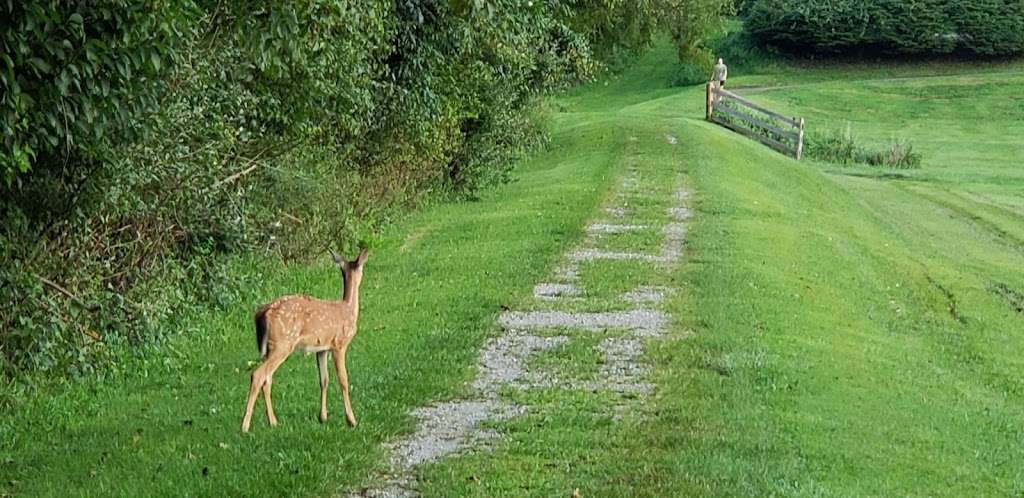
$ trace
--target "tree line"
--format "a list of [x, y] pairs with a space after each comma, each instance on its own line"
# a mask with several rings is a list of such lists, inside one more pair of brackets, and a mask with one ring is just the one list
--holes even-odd
[[49, 370], [76, 377], [111, 371], [126, 352], [162, 345], [167, 331], [188, 326], [177, 319], [194, 306], [231, 304], [242, 276], [224, 270], [233, 255], [258, 251], [301, 259], [343, 241], [352, 242], [416, 205], [442, 197], [471, 197], [482, 188], [507, 180], [514, 157], [544, 141], [537, 103], [547, 93], [587, 81], [607, 66], [635, 57], [658, 36], [669, 36], [684, 56], [701, 52], [701, 42], [732, 4], [727, 0], [232, 0], [29, 0], [0, 3], [0, 224], [0, 362], [0, 377], [15, 378], [27, 371]]
[[963, 54], [973, 56], [1009, 56], [1024, 53], [1024, 3], [1017, 0], [837, 0], [825, 2], [809, 0], [746, 0], [739, 6], [744, 13], [746, 30], [760, 42], [797, 53], [836, 54]]

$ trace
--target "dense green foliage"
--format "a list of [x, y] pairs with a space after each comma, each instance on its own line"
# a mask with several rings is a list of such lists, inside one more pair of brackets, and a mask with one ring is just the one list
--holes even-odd
[[553, 2], [560, 18], [565, 18], [574, 31], [580, 33], [588, 39], [597, 57], [602, 60], [613, 60], [624, 57], [633, 58], [652, 44], [654, 33], [663, 32], [671, 38], [682, 62], [701, 54], [704, 40], [718, 27], [721, 16], [732, 11], [732, 0], [567, 0], [563, 2]]
[[165, 10], [144, 4], [124, 1], [107, 2], [93, 6], [51, 1], [47, 2], [8, 3], [0, 8], [5, 20], [0, 32], [0, 154], [0, 173], [9, 185], [16, 173], [25, 173], [40, 155], [77, 152], [88, 155], [113, 128], [121, 127], [155, 105], [155, 77], [174, 50], [172, 39], [180, 35], [181, 19], [186, 13], [184, 3], [173, 3]]
[[[679, 0], [651, 0], [635, 11], [624, 2], [531, 2], [515, 0], [332, 0], [219, 2], [208, 0], [73, 2], [41, 1], [2, 4], [0, 89], [0, 277], [0, 333], [0, 375], [35, 369], [55, 369], [75, 376], [91, 373], [95, 364], [159, 342], [165, 331], [189, 327], [176, 318], [196, 303], [224, 305], [233, 301], [239, 276], [225, 274], [221, 263], [228, 254], [263, 249], [291, 258], [320, 254], [327, 245], [352, 246], [410, 207], [443, 196], [471, 197], [481, 188], [507, 180], [512, 158], [542, 141], [535, 102], [541, 94], [589, 79], [608, 60], [646, 48], [659, 28], [683, 38], [697, 24], [661, 14], [684, 3]], [[720, 0], [691, 0], [695, 5]]]
[[709, 48], [713, 54], [714, 58], [722, 58], [727, 62], [729, 70], [734, 74], [754, 74], [763, 72], [770, 69], [784, 59], [783, 55], [770, 47], [765, 47], [752, 38], [741, 22], [729, 22], [729, 27], [722, 33], [708, 42]]
[[852, 53], [877, 52], [895, 54], [946, 54], [956, 52], [986, 55], [1010, 55], [1024, 52], [1024, 3], [1013, 0], [991, 0], [966, 2], [954, 0], [844, 0], [829, 2], [806, 0], [754, 0], [745, 6], [747, 30], [762, 42], [795, 52]]
[[709, 73], [705, 66], [691, 61], [685, 61], [676, 65], [668, 78], [668, 85], [674, 87], [687, 86], [706, 83], [709, 77]]
[[[282, 2], [191, 3], [180, 11], [154, 9], [140, 15], [159, 25], [178, 12], [200, 13], [175, 39], [174, 60], [145, 94], [131, 93], [146, 82], [129, 71], [138, 51], [113, 46], [99, 59], [125, 69], [109, 90], [146, 105], [121, 117], [113, 99], [104, 106], [87, 104], [102, 97], [86, 71], [67, 88], [59, 75], [49, 86], [42, 71], [33, 84], [19, 71], [16, 78], [35, 106], [22, 110], [28, 132], [36, 129], [32, 120], [73, 115], [64, 105], [72, 101], [109, 118], [105, 129], [79, 141], [76, 129], [43, 128], [44, 133], [15, 134], [11, 144], [36, 151], [32, 172], [16, 177], [3, 196], [0, 244], [2, 300], [13, 304], [0, 312], [4, 369], [64, 366], [76, 375], [121, 345], [149, 344], [182, 305], [199, 300], [216, 303], [232, 297], [217, 266], [217, 255], [264, 246], [289, 256], [317, 252], [343, 234], [358, 235], [432, 188], [465, 191], [502, 179], [510, 156], [535, 138], [525, 112], [537, 93], [588, 76], [592, 66], [584, 41], [541, 10], [525, 10], [517, 16], [454, 15], [439, 2]], [[102, 9], [56, 2], [48, 8], [103, 32], [101, 37], [130, 41], [138, 27], [130, 17], [105, 25]], [[73, 38], [78, 48], [67, 60], [88, 59], [89, 39]], [[24, 24], [37, 23], [35, 10], [11, 12]], [[50, 62], [53, 73], [64, 76], [70, 63]], [[151, 72], [160, 69], [148, 56]]]

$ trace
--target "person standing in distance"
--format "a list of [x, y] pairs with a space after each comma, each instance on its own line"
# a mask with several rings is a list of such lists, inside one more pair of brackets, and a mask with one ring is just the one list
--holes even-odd
[[719, 88], [724, 88], [728, 74], [728, 69], [724, 62], [722, 58], [718, 58], [717, 62], [714, 67], [712, 78], [712, 81], [717, 83]]

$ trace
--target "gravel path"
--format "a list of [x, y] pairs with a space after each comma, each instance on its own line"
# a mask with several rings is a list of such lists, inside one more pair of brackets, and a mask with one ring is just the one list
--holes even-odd
[[561, 311], [505, 312], [499, 318], [499, 323], [505, 328], [514, 329], [571, 328], [598, 331], [614, 328], [643, 331], [645, 335], [655, 335], [660, 333], [666, 320], [664, 314], [658, 311], [643, 309], [637, 309], [621, 312], [588, 312], [572, 313]]
[[[415, 409], [412, 414], [418, 421], [415, 433], [387, 444], [390, 454], [389, 469], [376, 475], [372, 485], [349, 495], [386, 498], [416, 496], [415, 470], [418, 466], [461, 452], [486, 450], [500, 434], [481, 428], [481, 422], [506, 420], [529, 411], [529, 406], [517, 406], [499, 394], [505, 388], [529, 390], [544, 388], [613, 392], [630, 395], [614, 408], [616, 418], [633, 403], [640, 403], [655, 388], [647, 379], [650, 367], [644, 362], [645, 342], [662, 336], [669, 317], [656, 308], [673, 289], [637, 283], [635, 289], [622, 295], [621, 299], [636, 306], [626, 311], [572, 312], [553, 309], [542, 311], [506, 311], [497, 318], [504, 332], [486, 342], [480, 352], [478, 373], [471, 385], [472, 395], [467, 399], [443, 401]], [[672, 194], [675, 205], [667, 209], [660, 229], [662, 241], [659, 247], [638, 248], [634, 251], [610, 251], [599, 248], [603, 236], [649, 229], [649, 225], [628, 223], [633, 211], [628, 204], [628, 195], [639, 195], [642, 179], [636, 168], [631, 168], [619, 189], [617, 205], [604, 207], [605, 218], [588, 225], [587, 234], [580, 246], [565, 255], [566, 263], [553, 271], [553, 282], [541, 282], [535, 285], [533, 295], [537, 302], [586, 301], [586, 290], [579, 286], [580, 262], [625, 260], [649, 262], [663, 269], [675, 264], [683, 255], [687, 230], [685, 223], [693, 214], [686, 206], [690, 193], [682, 188]], [[534, 365], [531, 361], [536, 355], [568, 344], [581, 333], [606, 335], [595, 348], [602, 358], [597, 380], [577, 380], [561, 372]], [[666, 141], [676, 144], [676, 138], [667, 134]], [[550, 336], [552, 330], [564, 333]]]

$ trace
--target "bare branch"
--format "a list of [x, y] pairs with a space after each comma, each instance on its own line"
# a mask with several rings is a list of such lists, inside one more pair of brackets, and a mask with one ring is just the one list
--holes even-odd
[[259, 152], [246, 163], [246, 168], [220, 180], [211, 185], [209, 190], [213, 190], [225, 184], [233, 182], [255, 170], [260, 165], [255, 162], [270, 148], [268, 147]]
[[70, 299], [88, 311], [93, 311], [99, 308], [97, 306], [91, 306], [87, 304], [79, 297], [60, 285], [38, 274], [32, 274], [43, 283], [56, 290]]

